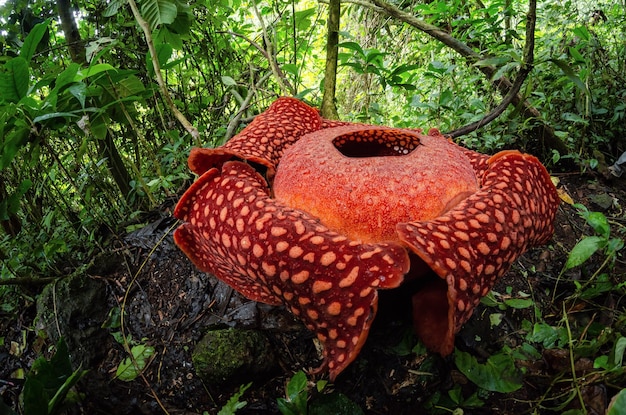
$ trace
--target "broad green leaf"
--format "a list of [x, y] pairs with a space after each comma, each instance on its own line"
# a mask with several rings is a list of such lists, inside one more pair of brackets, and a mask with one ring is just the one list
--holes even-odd
[[48, 19], [43, 22], [36, 24], [33, 28], [28, 34], [20, 50], [20, 57], [24, 58], [29, 63], [43, 37], [47, 32], [50, 19]]
[[94, 137], [98, 139], [105, 139], [107, 132], [107, 126], [108, 116], [105, 114], [99, 114], [90, 119], [90, 125], [89, 123], [90, 130]]
[[221, 77], [222, 83], [226, 86], [236, 86], [237, 84], [235, 80], [232, 77], [224, 75], [222, 76]]
[[356, 52], [361, 56], [359, 57], [365, 57], [365, 54], [362, 48], [358, 43], [350, 41], [346, 42], [342, 42], [338, 45], [341, 49], [341, 47], [352, 50]]
[[569, 269], [581, 265], [591, 257], [597, 250], [605, 247], [607, 242], [605, 238], [594, 236], [587, 236], [582, 239], [574, 246], [569, 254], [566, 264], [566, 269]]
[[30, 133], [29, 127], [25, 125], [23, 126], [17, 126], [8, 134], [4, 138], [3, 146], [1, 147], [0, 170], [8, 167], [22, 146], [26, 144]]
[[24, 401], [24, 413], [29, 414], [40, 414], [45, 415], [57, 413], [59, 407], [64, 401], [68, 391], [86, 372], [79, 369], [73, 372], [67, 347], [65, 341], [61, 338], [56, 346], [56, 352], [49, 362], [43, 357], [38, 358], [34, 363], [29, 373], [26, 378], [23, 391]]
[[106, 71], [112, 70], [117, 71], [118, 70], [109, 64], [102, 63], [104, 64], [96, 64], [78, 72], [75, 77], [74, 81], [82, 81], [82, 80]]
[[457, 367], [467, 378], [480, 387], [487, 390], [497, 392], [506, 393], [515, 391], [521, 388], [522, 384], [520, 371], [516, 368], [512, 357], [505, 353], [500, 353], [490, 356], [484, 364], [478, 363], [477, 359], [468, 353], [457, 350], [455, 354], [455, 363]]
[[298, 371], [287, 384], [286, 391], [287, 398], [278, 398], [277, 402], [279, 410], [283, 415], [303, 415], [307, 413], [307, 403], [308, 395], [306, 374], [302, 371]]
[[578, 49], [574, 47], [570, 47], [568, 50], [573, 59], [578, 63], [585, 63], [587, 62], [583, 55], [580, 53]]
[[569, 112], [566, 112], [561, 115], [564, 120], [574, 123], [579, 123], [583, 125], [588, 125], [590, 122], [586, 119], [577, 114]]
[[546, 348], [561, 347], [562, 345], [567, 343], [568, 337], [566, 329], [562, 327], [553, 327], [545, 323], [535, 323], [532, 328], [532, 332], [527, 335], [527, 340], [531, 342], [541, 343]]
[[118, 81], [115, 86], [117, 93], [120, 98], [124, 98], [136, 95], [144, 91], [145, 91], [145, 87], [139, 78], [133, 75], [130, 75]]
[[504, 300], [504, 304], [505, 304], [510, 307], [516, 309], [522, 309], [530, 307], [534, 304], [533, 300], [528, 298], [525, 299], [521, 298], [510, 298]]
[[159, 65], [162, 66], [166, 64], [171, 57], [173, 50], [172, 46], [168, 44], [158, 44], [156, 47], [157, 54]]
[[[190, 31], [192, 23], [194, 16], [192, 11], [189, 5], [185, 3], [180, 1], [176, 1], [177, 9], [177, 14], [175, 20], [171, 23], [166, 26], [170, 31], [179, 36], [179, 38], [186, 38]], [[178, 50], [182, 50], [182, 48], [177, 48]]]
[[139, 344], [131, 348], [132, 358], [130, 357], [125, 358], [118, 366], [116, 373], [116, 377], [123, 381], [132, 381], [141, 373], [154, 353], [154, 348], [143, 344]]
[[624, 354], [626, 350], [626, 337], [622, 336], [616, 341], [612, 355], [612, 359], [615, 367], [621, 367], [623, 363]]
[[507, 72], [516, 68], [520, 66], [518, 62], [509, 62], [501, 67], [493, 74], [492, 79], [493, 80], [497, 80], [504, 76]]
[[574, 35], [586, 41], [590, 41], [590, 35], [589, 31], [586, 26], [580, 26], [573, 29], [573, 31]]
[[610, 235], [610, 226], [606, 217], [603, 213], [599, 212], [590, 212], [584, 216], [587, 222], [594, 230], [598, 234], [602, 237], [608, 239]]
[[287, 392], [287, 396], [292, 400], [296, 398], [299, 393], [306, 389], [307, 379], [306, 374], [302, 371], [298, 371], [291, 379], [288, 383], [286, 388]]
[[118, 13], [119, 8], [127, 4], [127, 0], [112, 0], [110, 1], [109, 1], [108, 5], [103, 14], [104, 17], [109, 17], [113, 16]]
[[626, 389], [623, 389], [615, 395], [612, 399], [610, 403], [608, 408], [607, 415], [626, 415]]
[[76, 75], [80, 69], [80, 65], [76, 63], [71, 63], [64, 71], [60, 73], [56, 79], [55, 84], [54, 91], [60, 91], [64, 87], [69, 84], [75, 82]]
[[155, 30], [160, 25], [173, 23], [176, 18], [178, 13], [176, 3], [170, 0], [144, 0], [141, 5], [141, 13], [144, 18], [149, 23], [152, 30]]
[[498, 57], [493, 57], [482, 59], [474, 63], [474, 66], [482, 67], [493, 66], [499, 66], [504, 64], [510, 61], [510, 57], [508, 56], [502, 56]]
[[16, 57], [8, 61], [4, 66], [4, 70], [0, 72], [0, 101], [4, 101], [16, 103], [27, 94], [29, 86], [29, 66], [27, 61], [21, 57]]
[[73, 96], [80, 102], [82, 108], [86, 107], [85, 106], [85, 102], [87, 95], [87, 86], [83, 83], [76, 83], [76, 84], [69, 87], [68, 89], [69, 93]]
[[624, 246], [624, 240], [620, 238], [611, 238], [608, 242], [606, 249], [607, 254], [613, 254], [621, 250]]
[[171, 26], [170, 25], [166, 26], [162, 26], [157, 30], [155, 38], [156, 38], [158, 42], [167, 44], [171, 45], [174, 49], [179, 50], [183, 50], [183, 42], [182, 38], [176, 31], [170, 30]]
[[589, 92], [586, 86], [582, 80], [574, 73], [573, 69], [569, 66], [567, 62], [559, 59], [551, 59], [550, 61], [552, 62], [563, 71], [563, 72], [580, 90], [588, 94]]
[[53, 112], [55, 113], [50, 113], [39, 116], [33, 119], [33, 123], [39, 123], [50, 119], [59, 118], [80, 118], [80, 116], [75, 113], [65, 112]]

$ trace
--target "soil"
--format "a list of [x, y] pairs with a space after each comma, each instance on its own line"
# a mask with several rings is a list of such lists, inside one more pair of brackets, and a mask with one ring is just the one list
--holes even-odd
[[[212, 276], [199, 272], [172, 242], [171, 232], [176, 225], [167, 208], [146, 226], [110, 244], [108, 251], [84, 276], [102, 282], [106, 290], [105, 315], [111, 310], [125, 310], [123, 327], [104, 324], [107, 335], [98, 341], [87, 373], [76, 387], [82, 399], [69, 409], [69, 413], [138, 414], [216, 414], [243, 382], [254, 381], [242, 398], [247, 404], [238, 414], [279, 414], [276, 398], [285, 396], [285, 385], [297, 370], [309, 371], [320, 363], [319, 354], [311, 333], [281, 307], [271, 307], [249, 301]], [[382, 295], [378, 316], [366, 344], [358, 357], [324, 392], [335, 391], [344, 393], [368, 414], [401, 414], [434, 413], [448, 401], [448, 414], [456, 406], [448, 398], [451, 390], [459, 390], [466, 401], [475, 391], [484, 404], [473, 407], [467, 402], [464, 413], [481, 414], [507, 414], [544, 413], [544, 406], [556, 407], [572, 384], [554, 380], [571, 377], [570, 359], [564, 348], [543, 350], [540, 358], [517, 361], [525, 371], [523, 387], [515, 392], [506, 394], [481, 391], [456, 368], [453, 356], [444, 358], [428, 353], [410, 353], [415, 344], [407, 317], [393, 312], [393, 294]], [[495, 309], [503, 316], [500, 325], [491, 327], [489, 317], [495, 308], [481, 305], [457, 337], [457, 349], [471, 353], [481, 361], [506, 346], [513, 348], [526, 342], [523, 320], [534, 321], [536, 313], [556, 325], [563, 314], [563, 303], [574, 290], [574, 281], [588, 278], [605, 258], [597, 254], [582, 267], [575, 268], [558, 277], [570, 251], [580, 237], [593, 234], [573, 206], [562, 202], [556, 221], [554, 238], [549, 244], [528, 251], [494, 288], [495, 292], [516, 297], [520, 292], [532, 295], [537, 307]], [[241, 383], [206, 384], [196, 375], [191, 358], [193, 348], [210, 326], [256, 328], [266, 333], [278, 357], [278, 366], [273, 373], [257, 379], [241, 379]], [[54, 342], [37, 329], [35, 301], [25, 294], [16, 312], [1, 315], [0, 324], [4, 345], [0, 350], [0, 393], [6, 405], [16, 408], [24, 377], [38, 355], [50, 356]], [[614, 232], [619, 232], [626, 221], [626, 181], [617, 179], [608, 183], [604, 178], [577, 174], [559, 174], [559, 188], [590, 209], [604, 212], [612, 221]], [[113, 334], [122, 332], [128, 338], [154, 348], [155, 352], [141, 375], [132, 381], [121, 381], [115, 371], [128, 354]], [[571, 324], [584, 325], [585, 321], [610, 322], [612, 310], [624, 310], [624, 299], [608, 296], [600, 308], [567, 304]], [[599, 376], [582, 383], [582, 395], [589, 413], [604, 413], [608, 401], [618, 390]], [[619, 257], [610, 277], [623, 282], [626, 265]], [[590, 360], [579, 359], [575, 362], [578, 376], [588, 373]], [[575, 399], [561, 409], [576, 409], [580, 403]]]

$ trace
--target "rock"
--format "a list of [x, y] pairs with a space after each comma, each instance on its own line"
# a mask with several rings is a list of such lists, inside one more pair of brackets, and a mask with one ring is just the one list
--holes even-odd
[[74, 369], [80, 365], [84, 368], [89, 368], [107, 352], [107, 331], [101, 328], [102, 323], [106, 319], [108, 308], [106, 297], [106, 287], [103, 281], [94, 279], [82, 274], [77, 274], [47, 285], [37, 300], [37, 307], [36, 328], [45, 331], [52, 343], [56, 343], [61, 335], [65, 338]]
[[269, 341], [263, 332], [255, 330], [229, 328], [212, 330], [205, 334], [193, 351], [192, 358], [196, 373], [199, 377], [209, 384], [236, 383], [248, 382], [253, 378], [260, 378], [273, 372], [277, 366], [276, 359]]

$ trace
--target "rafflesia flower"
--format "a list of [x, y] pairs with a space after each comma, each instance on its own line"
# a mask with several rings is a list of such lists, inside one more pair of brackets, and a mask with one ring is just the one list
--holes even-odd
[[318, 371], [328, 370], [332, 380], [355, 359], [366, 339], [377, 310], [378, 289], [396, 288], [407, 280], [416, 281], [419, 288], [412, 298], [414, 329], [427, 347], [446, 356], [454, 350], [454, 337], [481, 299], [527, 248], [550, 240], [559, 199], [545, 167], [534, 156], [506, 150], [489, 157], [457, 146], [434, 129], [426, 136], [419, 131], [323, 120], [316, 110], [293, 98], [280, 98], [224, 146], [213, 149], [192, 149], [188, 166], [200, 176], [182, 197], [175, 210], [175, 216], [185, 222], [174, 234], [175, 241], [200, 270], [213, 274], [250, 299], [287, 308], [314, 332], [323, 346], [323, 362]]

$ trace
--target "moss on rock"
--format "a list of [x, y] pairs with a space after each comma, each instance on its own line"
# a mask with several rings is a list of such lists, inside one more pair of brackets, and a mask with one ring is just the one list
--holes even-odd
[[197, 375], [209, 384], [232, 383], [238, 383], [260, 377], [271, 373], [276, 367], [276, 358], [271, 345], [264, 333], [256, 330], [236, 329], [218, 329], [207, 332], [194, 349], [192, 359]]

